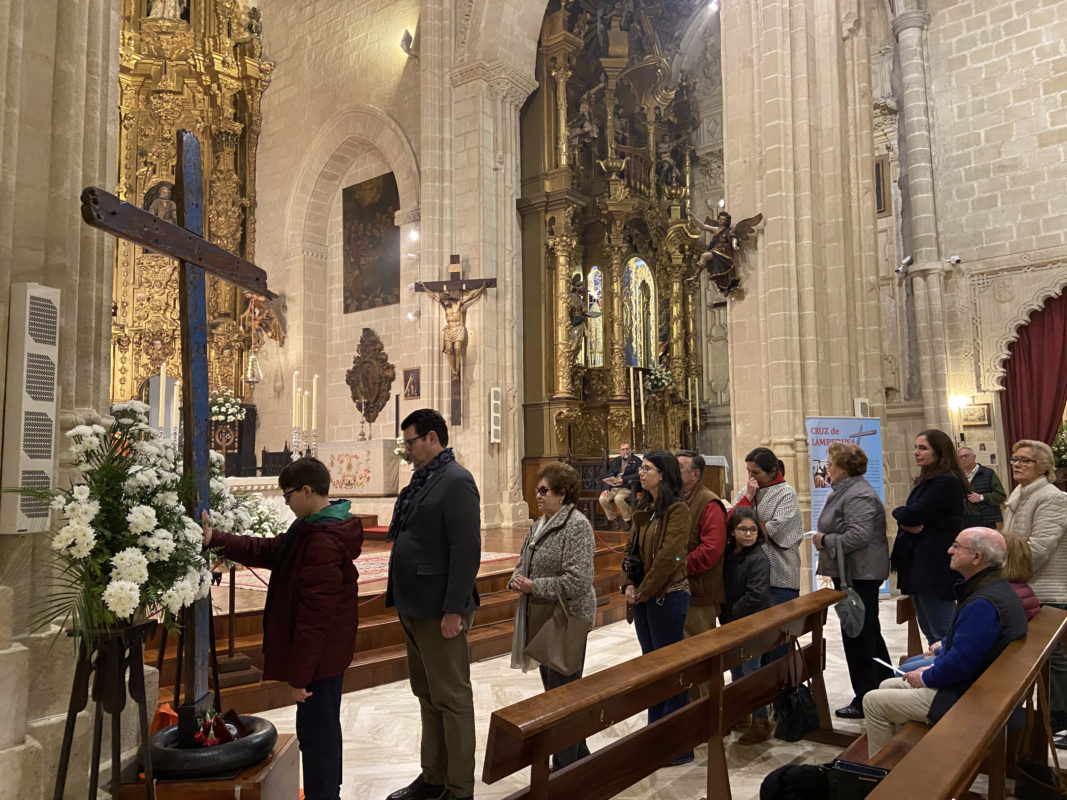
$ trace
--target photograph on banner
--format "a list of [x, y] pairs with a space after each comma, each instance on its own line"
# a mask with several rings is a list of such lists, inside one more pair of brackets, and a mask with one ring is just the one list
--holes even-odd
[[[865, 477], [878, 494], [881, 501], [885, 502], [883, 474], [883, 454], [881, 424], [880, 418], [850, 417], [810, 417], [805, 420], [809, 452], [811, 483], [811, 514], [812, 528], [815, 529], [831, 488], [828, 472], [828, 447], [835, 442], [848, 442], [861, 447], [869, 460]], [[812, 546], [813, 566], [813, 589], [819, 588], [815, 574], [818, 554]]]

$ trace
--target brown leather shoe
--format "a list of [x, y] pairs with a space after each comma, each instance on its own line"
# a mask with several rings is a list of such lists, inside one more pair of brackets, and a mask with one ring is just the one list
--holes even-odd
[[751, 726], [739, 737], [738, 742], [742, 744], [748, 745], [760, 743], [768, 740], [771, 735], [771, 729], [770, 720], [765, 717], [754, 717]]

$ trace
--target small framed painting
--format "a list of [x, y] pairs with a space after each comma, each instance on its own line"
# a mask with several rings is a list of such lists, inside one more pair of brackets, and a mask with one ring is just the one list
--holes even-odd
[[987, 403], [980, 404], [971, 404], [963, 406], [960, 412], [961, 418], [961, 425], [965, 427], [985, 427], [991, 425], [991, 404]]
[[420, 399], [420, 369], [417, 368], [403, 370], [403, 395], [404, 399]]

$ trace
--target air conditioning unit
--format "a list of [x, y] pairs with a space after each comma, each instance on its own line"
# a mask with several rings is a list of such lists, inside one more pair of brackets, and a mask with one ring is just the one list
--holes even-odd
[[856, 397], [854, 400], [854, 415], [857, 417], [870, 417], [870, 402], [868, 398]]
[[500, 388], [495, 387], [490, 389], [490, 395], [489, 400], [490, 404], [489, 435], [489, 439], [490, 443], [500, 443], [502, 440], [501, 429], [502, 407], [502, 393]]
[[[60, 290], [33, 283], [12, 283], [9, 323], [8, 358], [2, 463], [4, 485], [46, 490], [51, 489], [55, 465], [54, 456], [57, 431], [57, 384]], [[0, 533], [26, 533], [47, 530], [50, 522], [49, 504], [45, 501], [10, 493], [0, 494]]]

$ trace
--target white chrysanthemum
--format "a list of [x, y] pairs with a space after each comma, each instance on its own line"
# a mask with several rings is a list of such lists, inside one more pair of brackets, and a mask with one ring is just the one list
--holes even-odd
[[92, 431], [95, 435], [102, 436], [106, 435], [107, 431], [104, 427], [98, 424], [94, 424], [90, 426]]
[[52, 550], [61, 551], [65, 549], [70, 545], [74, 538], [74, 531], [77, 529], [69, 524], [59, 529], [53, 539], [51, 544]]
[[170, 531], [161, 528], [156, 530], [150, 535], [145, 535], [138, 538], [138, 545], [144, 549], [144, 555], [149, 562], [159, 562], [168, 560], [175, 550], [177, 545]]
[[148, 581], [148, 562], [144, 554], [136, 548], [131, 547], [123, 550], [112, 557], [111, 562], [113, 568], [112, 575], [112, 581], [127, 581], [139, 585]]
[[162, 448], [151, 440], [142, 440], [133, 442], [132, 449], [139, 454], [149, 458], [155, 458], [162, 455]]
[[84, 485], [78, 485], [73, 487], [71, 494], [74, 499], [78, 501], [84, 501], [89, 499], [90, 495], [90, 490], [88, 486]]
[[88, 524], [96, 517], [100, 510], [100, 503], [96, 500], [87, 500], [82, 502], [73, 502], [66, 505], [64, 510], [71, 521], [82, 522]]
[[185, 605], [183, 593], [174, 587], [170, 587], [162, 596], [161, 601], [164, 606], [171, 615], [177, 616]]
[[66, 503], [66, 497], [61, 494], [54, 496], [50, 502], [49, 506], [52, 511], [59, 511], [63, 510]]
[[213, 493], [226, 493], [228, 490], [228, 485], [225, 480], [217, 477], [212, 477], [210, 480], [210, 491]]
[[131, 617], [140, 605], [140, 590], [138, 584], [125, 580], [112, 580], [105, 589], [102, 596], [103, 603], [119, 618], [124, 619]]
[[184, 537], [186, 542], [190, 544], [203, 544], [203, 530], [201, 526], [193, 520], [186, 517], [184, 521]]
[[157, 520], [155, 510], [149, 506], [139, 505], [132, 508], [127, 515], [127, 520], [130, 526], [130, 532], [136, 535], [154, 530], [157, 526]]
[[95, 435], [89, 435], [83, 437], [81, 441], [81, 448], [85, 451], [95, 450], [99, 448], [101, 444], [101, 441], [99, 437]]
[[95, 533], [88, 525], [84, 525], [80, 523], [73, 523], [67, 528], [73, 528], [72, 535], [72, 540], [68, 548], [68, 552], [75, 558], [85, 558], [89, 556], [96, 543], [96, 538]]
[[222, 454], [213, 450], [209, 450], [209, 460], [210, 466], [222, 469], [225, 465], [225, 459]]
[[180, 507], [180, 502], [178, 494], [173, 491], [164, 491], [156, 494], [156, 499], [159, 504], [168, 508]]
[[69, 438], [84, 437], [93, 435], [93, 429], [87, 425], [78, 425], [67, 431], [65, 435]]
[[211, 573], [206, 568], [202, 568], [197, 576], [198, 582], [195, 599], [202, 599], [208, 597], [210, 593], [211, 582], [212, 578]]

